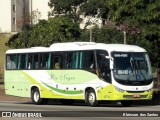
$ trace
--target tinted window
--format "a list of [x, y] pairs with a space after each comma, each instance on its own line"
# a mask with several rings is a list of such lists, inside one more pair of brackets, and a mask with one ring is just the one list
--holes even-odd
[[49, 69], [50, 67], [50, 61], [51, 53], [41, 53], [40, 56], [40, 68], [43, 69]]
[[66, 52], [64, 55], [65, 59], [64, 60], [64, 68], [69, 69], [77, 69], [79, 65], [79, 52]]
[[6, 61], [7, 69], [17, 69], [17, 55], [16, 54], [14, 55], [7, 55]]
[[78, 66], [82, 69], [90, 69], [95, 68], [95, 62], [94, 55], [94, 51], [81, 51], [80, 54], [80, 66]]

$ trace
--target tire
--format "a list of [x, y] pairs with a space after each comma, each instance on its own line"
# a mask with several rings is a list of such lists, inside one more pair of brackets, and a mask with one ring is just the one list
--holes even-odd
[[87, 100], [85, 100], [89, 106], [94, 107], [98, 105], [98, 103], [95, 92], [93, 89], [89, 89], [86, 93], [85, 98]]
[[[47, 101], [43, 100], [40, 96], [40, 93], [38, 88], [34, 88], [36, 89], [32, 90], [31, 95], [32, 102], [37, 105], [40, 105], [45, 103]], [[46, 98], [46, 100], [47, 100], [47, 99]]]
[[59, 101], [62, 103], [60, 104], [65, 105], [71, 105], [76, 101], [73, 100], [63, 99]]
[[130, 107], [133, 103], [133, 101], [121, 101], [122, 106], [125, 107]]

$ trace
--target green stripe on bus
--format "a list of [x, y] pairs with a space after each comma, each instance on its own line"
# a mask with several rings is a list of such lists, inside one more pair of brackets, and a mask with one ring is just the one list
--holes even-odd
[[42, 84], [44, 84], [49, 88], [57, 92], [64, 94], [72, 94], [70, 95], [80, 94], [84, 92], [80, 90], [64, 90], [56, 88], [53, 87], [45, 83]]

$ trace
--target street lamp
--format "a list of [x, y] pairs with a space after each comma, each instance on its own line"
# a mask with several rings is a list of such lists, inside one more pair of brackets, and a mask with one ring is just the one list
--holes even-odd
[[92, 28], [90, 28], [90, 42], [92, 42]]
[[126, 31], [128, 27], [125, 25], [121, 24], [121, 25], [116, 27], [118, 31], [119, 29], [122, 33], [123, 31], [124, 44], [126, 44], [127, 43], [126, 38]]

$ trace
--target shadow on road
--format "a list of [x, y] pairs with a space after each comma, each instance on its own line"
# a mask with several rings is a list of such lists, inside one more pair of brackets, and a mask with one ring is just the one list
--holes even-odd
[[[156, 100], [152, 101], [154, 100], [149, 100], [151, 101], [134, 101], [133, 105], [129, 107], [136, 107], [149, 106], [153, 106], [160, 105], [159, 103], [160, 103], [159, 99], [158, 101]], [[101, 103], [96, 107], [114, 107], [121, 108], [123, 107], [120, 102], [104, 102], [106, 103]], [[44, 105], [58, 106], [63, 104], [59, 103], [61, 102], [58, 100], [49, 100], [47, 104]], [[83, 102], [85, 101], [76, 101], [74, 104], [70, 105], [62, 105], [64, 106], [89, 106], [85, 103]], [[35, 104], [30, 101], [26, 102], [17, 102], [14, 104], [28, 104], [33, 105]], [[42, 104], [41, 106], [43, 106]]]

